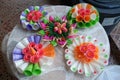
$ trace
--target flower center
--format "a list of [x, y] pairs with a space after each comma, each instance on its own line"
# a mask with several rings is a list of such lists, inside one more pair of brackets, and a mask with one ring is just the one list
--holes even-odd
[[86, 63], [92, 62], [93, 60], [97, 60], [99, 58], [98, 54], [99, 56], [98, 52], [99, 53], [98, 47], [91, 43], [84, 43], [80, 44], [80, 45], [75, 47], [74, 50], [74, 55], [75, 59], [76, 59], [81, 62]]
[[42, 17], [42, 13], [39, 11], [32, 10], [34, 11], [30, 11], [27, 15], [27, 20], [29, 21], [38, 22], [38, 20]]
[[68, 31], [66, 27], [66, 23], [62, 23], [62, 24], [58, 22], [57, 22], [53, 25], [55, 25], [54, 30], [54, 32], [58, 32], [58, 34], [62, 34], [62, 32], [67, 32]]
[[90, 21], [90, 13], [91, 15], [90, 9], [86, 9], [80, 8], [82, 9], [78, 9], [78, 16], [76, 18], [77, 21], [80, 22], [83, 20], [83, 21], [88, 22]]
[[24, 55], [24, 61], [33, 63], [37, 63], [39, 60], [43, 55], [42, 44], [35, 44], [34, 42], [30, 42], [27, 47], [22, 50], [22, 52]]

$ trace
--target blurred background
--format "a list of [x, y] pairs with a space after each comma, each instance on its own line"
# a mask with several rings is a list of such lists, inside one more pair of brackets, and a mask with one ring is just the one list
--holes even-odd
[[[0, 0], [0, 46], [2, 42], [2, 40], [6, 34], [12, 30], [16, 24], [19, 24], [19, 17], [21, 12], [28, 7], [32, 5], [34, 6], [36, 5], [40, 6], [45, 5], [65, 5], [72, 6], [78, 3], [83, 2], [89, 3], [93, 5], [97, 8], [100, 13], [100, 22], [104, 27], [109, 37], [111, 48], [111, 56], [116, 60], [117, 64], [120, 64], [119, 59], [120, 61], [120, 22], [119, 24], [120, 18], [120, 0]], [[8, 73], [6, 68], [4, 64], [4, 61], [2, 57], [2, 53], [0, 49], [0, 80], [17, 80], [16, 78], [12, 76]], [[1, 50], [1, 45], [0, 48]]]

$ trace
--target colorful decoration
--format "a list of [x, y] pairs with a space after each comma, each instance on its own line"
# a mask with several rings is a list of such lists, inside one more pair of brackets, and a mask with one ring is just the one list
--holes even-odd
[[73, 24], [71, 25], [68, 23], [67, 22], [66, 16], [64, 16], [60, 19], [59, 17], [55, 17], [49, 16], [49, 19], [47, 19], [41, 20], [39, 24], [40, 24], [42, 30], [39, 31], [38, 34], [43, 36], [43, 39], [46, 41], [50, 41], [53, 46], [59, 45], [63, 47], [67, 44], [71, 44], [67, 41], [69, 40], [70, 42], [70, 38], [74, 38], [76, 36], [74, 30], [73, 30], [76, 26], [76, 24]]
[[93, 38], [90, 36], [86, 36], [80, 35], [82, 36], [79, 36], [73, 39], [73, 43], [65, 49], [65, 57], [67, 60], [67, 65], [70, 66], [71, 71], [76, 72], [80, 73], [78, 74], [84, 74], [84, 72], [86, 77], [93, 75], [92, 74], [96, 75], [94, 74], [96, 74], [103, 70], [104, 66], [108, 64], [108, 62], [109, 54], [105, 53], [105, 51], [104, 44], [100, 43], [94, 38]]
[[28, 30], [38, 30], [40, 27], [39, 23], [38, 25], [39, 20], [40, 20], [44, 17], [46, 16], [47, 12], [44, 11], [43, 7], [37, 6], [30, 6], [30, 7], [26, 9], [21, 13], [20, 18], [23, 28], [27, 29]]
[[86, 3], [81, 3], [76, 5], [72, 8], [71, 9], [68, 13], [67, 16], [67, 18], [71, 24], [76, 23], [77, 23], [77, 27], [80, 28], [87, 28], [91, 27], [96, 24], [99, 20], [99, 14], [97, 10], [91, 5]]
[[[23, 11], [20, 16], [20, 20], [22, 24], [23, 28], [27, 29], [28, 30], [38, 30], [37, 35], [30, 36], [18, 42], [14, 49], [12, 53], [13, 61], [18, 71], [19, 72], [27, 76], [39, 75], [40, 74], [45, 70], [46, 66], [49, 67], [53, 62], [55, 55], [55, 51], [54, 46], [58, 45], [66, 48], [65, 51], [65, 58], [67, 61], [67, 65], [70, 66], [70, 70], [73, 72], [77, 72], [80, 74], [85, 74], [86, 77], [97, 74], [104, 69], [104, 66], [108, 64], [108, 62], [109, 54], [107, 53], [103, 43], [99, 43], [97, 39], [93, 38], [90, 36], [86, 36], [82, 35], [80, 36], [76, 34], [78, 32], [78, 28], [88, 28], [94, 26], [99, 20], [99, 14], [97, 10], [91, 5], [86, 3], [81, 3], [72, 7], [67, 14], [67, 16], [62, 16], [60, 19], [57, 15], [56, 17], [51, 16], [47, 16], [46, 18], [47, 12], [44, 11], [43, 7], [37, 6], [31, 6]], [[43, 39], [42, 41], [40, 40]]]
[[42, 71], [42, 70], [41, 66], [45, 64], [48, 65], [52, 63], [48, 61], [50, 60], [51, 62], [51, 59], [54, 59], [55, 53], [54, 46], [52, 46], [52, 45], [48, 43], [44, 44], [40, 43], [41, 39], [41, 36], [35, 35], [33, 36], [31, 36], [27, 38], [25, 38], [17, 44], [13, 51], [13, 60], [15, 64], [15, 65], [20, 73], [24, 73], [27, 76], [35, 75], [39, 75]]

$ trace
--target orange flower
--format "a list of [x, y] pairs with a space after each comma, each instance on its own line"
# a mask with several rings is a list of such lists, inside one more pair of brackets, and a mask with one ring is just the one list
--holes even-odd
[[90, 43], [83, 43], [80, 45], [75, 47], [74, 50], [74, 55], [75, 59], [81, 62], [85, 63], [89, 63], [93, 61], [94, 59], [98, 59], [99, 58], [98, 53], [99, 52], [98, 47], [97, 48], [94, 44]]
[[79, 15], [77, 16], [76, 17], [76, 21], [81, 22], [83, 19], [83, 17]]
[[90, 20], [90, 15], [85, 15], [84, 20], [85, 22], [89, 22]]

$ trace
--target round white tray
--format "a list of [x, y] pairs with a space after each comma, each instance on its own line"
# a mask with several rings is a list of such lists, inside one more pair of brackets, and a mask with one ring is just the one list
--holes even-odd
[[[16, 25], [12, 31], [9, 37], [8, 35], [7, 38], [4, 39], [3, 46], [3, 50], [6, 61], [6, 64], [11, 73], [19, 79], [24, 80], [95, 80], [95, 78], [99, 75], [89, 77], [87, 78], [83, 75], [82, 75], [75, 73], [71, 72], [67, 66], [66, 63], [64, 56], [64, 52], [62, 48], [58, 46], [55, 48], [56, 54], [56, 55], [53, 65], [52, 65], [48, 68], [47, 68], [46, 72], [44, 72], [40, 75], [38, 76], [26, 77], [23, 75], [18, 73], [13, 63], [12, 58], [12, 51], [17, 43], [18, 42], [25, 37], [35, 34], [35, 32], [31, 31], [24, 30], [20, 25]], [[89, 35], [93, 37], [97, 38], [98, 41], [103, 43], [105, 48], [106, 48], [106, 53], [110, 54], [110, 47], [108, 37], [104, 29], [99, 22], [97, 23], [93, 27], [86, 29], [80, 29], [78, 33], [79, 34], [85, 35]], [[49, 7], [44, 7], [45, 9], [48, 13], [47, 18], [49, 15], [62, 17], [62, 16], [67, 14], [67, 13], [70, 8], [71, 7], [65, 6], [47, 6]], [[7, 42], [7, 47], [6, 45]]]

